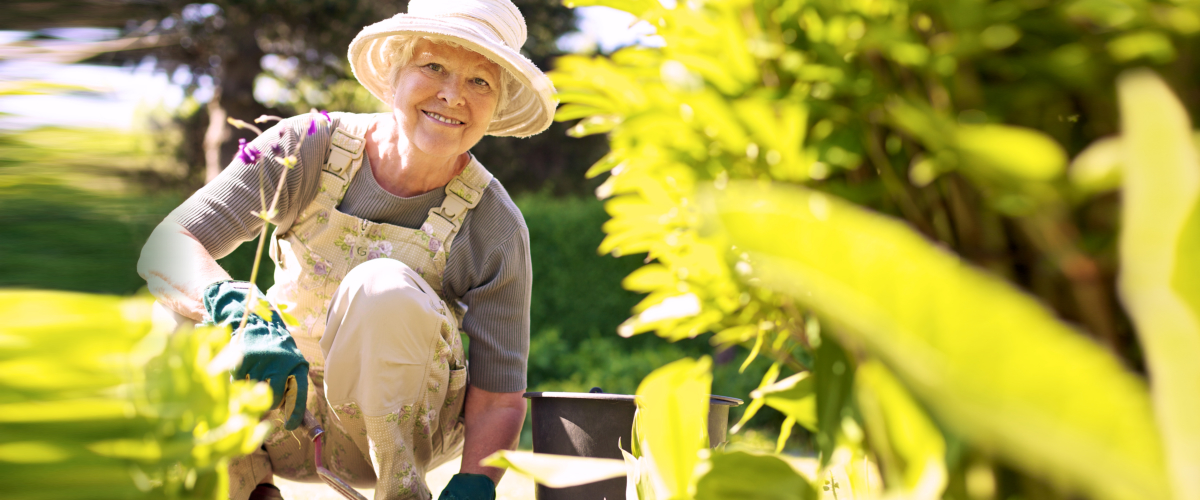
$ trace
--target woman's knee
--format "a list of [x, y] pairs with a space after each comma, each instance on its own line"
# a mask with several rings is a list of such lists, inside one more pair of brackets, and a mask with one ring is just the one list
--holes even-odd
[[344, 297], [356, 302], [367, 301], [383, 306], [394, 302], [417, 301], [422, 304], [436, 296], [416, 271], [399, 260], [383, 258], [368, 261], [357, 266], [348, 273], [339, 286], [335, 299]]
[[367, 415], [382, 415], [415, 396], [412, 391], [419, 383], [434, 355], [445, 317], [442, 302], [412, 270], [400, 262], [388, 259], [377, 259], [357, 267], [348, 274], [331, 303], [326, 329], [320, 343], [325, 358], [326, 368], [324, 383], [329, 404], [334, 405], [356, 402]]
[[415, 271], [402, 262], [392, 259], [375, 259], [359, 265], [350, 271], [340, 285], [331, 302], [327, 322], [327, 329], [339, 330], [338, 325], [356, 324], [386, 329], [397, 326], [397, 322], [410, 323], [425, 323], [419, 318], [439, 315], [441, 300]]

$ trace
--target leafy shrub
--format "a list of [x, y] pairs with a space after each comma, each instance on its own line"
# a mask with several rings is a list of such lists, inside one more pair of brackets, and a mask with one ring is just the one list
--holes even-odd
[[270, 389], [264, 384], [230, 380], [226, 370], [209, 370], [209, 363], [229, 341], [228, 329], [204, 328], [174, 333], [150, 330], [150, 300], [44, 291], [1, 291], [0, 312], [6, 319], [0, 327], [0, 455], [0, 480], [7, 498], [116, 499], [120, 498], [215, 499], [228, 495], [227, 459], [254, 451], [271, 429], [271, 423], [258, 420], [271, 404]]
[[[600, 251], [618, 256], [646, 253], [645, 264], [622, 281], [626, 289], [647, 294], [619, 330], [626, 337], [649, 331], [673, 341], [712, 332], [717, 345], [742, 345], [773, 360], [747, 413], [766, 404], [787, 414], [780, 436], [799, 424], [814, 432], [823, 480], [848, 459], [865, 471], [878, 463], [889, 494], [919, 498], [1028, 495], [1039, 489], [1027, 480], [995, 482], [997, 461], [1066, 490], [1106, 498], [1197, 498], [1200, 484], [1187, 465], [1200, 462], [1200, 427], [1193, 418], [1197, 373], [1182, 357], [1200, 355], [1193, 258], [1199, 167], [1185, 106], [1155, 73], [1125, 71], [1141, 65], [1157, 67], [1181, 89], [1195, 87], [1194, 52], [1200, 27], [1197, 5], [1146, 2], [729, 0], [690, 2], [591, 0], [572, 3], [624, 9], [656, 27], [662, 48], [631, 47], [605, 57], [563, 57], [552, 76], [564, 102], [556, 118], [575, 121], [574, 135], [607, 134], [612, 150], [588, 175], [609, 174], [599, 189], [610, 215]], [[1140, 378], [1126, 370], [1113, 354], [1141, 363], [1130, 326], [1136, 326], [1154, 382], [1153, 403]], [[869, 474], [849, 474], [857, 496]], [[671, 497], [695, 495], [677, 480]], [[1080, 327], [1108, 348], [1080, 339]], [[1110, 194], [1120, 187], [1125, 207]]]

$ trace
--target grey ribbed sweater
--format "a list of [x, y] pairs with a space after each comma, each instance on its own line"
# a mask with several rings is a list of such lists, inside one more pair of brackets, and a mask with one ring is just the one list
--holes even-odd
[[[492, 179], [479, 205], [470, 212], [450, 248], [443, 286], [449, 299], [462, 301], [468, 307], [462, 326], [470, 339], [468, 355], [470, 384], [491, 392], [515, 392], [525, 390], [529, 339], [529, 317], [532, 282], [527, 229], [522, 215], [500, 183]], [[200, 189], [167, 217], [190, 231], [216, 259], [226, 256], [240, 244], [258, 235], [262, 221], [250, 213], [260, 210], [260, 171], [270, 196], [278, 182], [281, 168], [273, 159], [271, 144], [282, 143], [284, 156], [295, 153], [298, 139], [308, 128], [307, 116], [286, 119], [250, 143], [265, 155], [254, 167], [236, 159], [212, 182]], [[365, 155], [362, 169], [352, 180], [340, 208], [341, 212], [368, 220], [416, 229], [424, 222], [430, 209], [440, 205], [446, 196], [443, 188], [405, 199], [388, 193], [377, 183]], [[332, 128], [319, 119], [318, 133], [307, 137], [298, 156], [300, 164], [289, 173], [279, 203], [279, 215], [271, 222], [283, 228], [290, 227], [300, 212], [318, 193], [321, 170], [327, 157]], [[333, 113], [334, 128], [342, 114]], [[280, 138], [281, 127], [290, 131]]]

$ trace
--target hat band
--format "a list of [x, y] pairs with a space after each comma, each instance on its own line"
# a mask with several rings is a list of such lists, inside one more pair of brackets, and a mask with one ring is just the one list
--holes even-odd
[[476, 22], [485, 26], [492, 31], [492, 34], [503, 43], [511, 48], [514, 48], [491, 23], [483, 19], [462, 13], [447, 13], [445, 14], [440, 14], [436, 17], [457, 17], [467, 19]]

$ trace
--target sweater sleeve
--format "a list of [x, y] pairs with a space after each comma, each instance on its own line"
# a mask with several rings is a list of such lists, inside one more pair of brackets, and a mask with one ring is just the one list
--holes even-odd
[[319, 186], [320, 174], [328, 149], [331, 125], [321, 118], [317, 120], [317, 132], [307, 136], [311, 117], [303, 115], [283, 120], [249, 143], [250, 147], [262, 153], [255, 163], [248, 164], [235, 157], [228, 167], [216, 178], [195, 193], [168, 215], [167, 219], [176, 222], [192, 233], [214, 258], [225, 257], [244, 242], [254, 238], [261, 231], [263, 220], [253, 214], [270, 205], [284, 168], [278, 161], [289, 155], [297, 154], [298, 164], [287, 172], [276, 213], [271, 223], [289, 228], [301, 209], [315, 198]]
[[528, 232], [522, 221], [519, 227], [477, 263], [477, 276], [483, 283], [463, 294], [462, 299], [467, 308], [462, 327], [470, 339], [468, 356], [470, 381], [472, 385], [491, 392], [517, 392], [526, 389], [532, 280]]

